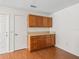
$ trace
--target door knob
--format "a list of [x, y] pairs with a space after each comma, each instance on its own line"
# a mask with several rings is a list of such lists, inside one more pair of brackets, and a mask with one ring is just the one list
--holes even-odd
[[18, 34], [15, 34], [15, 36], [18, 36]]
[[6, 32], [6, 36], [8, 36], [8, 32]]

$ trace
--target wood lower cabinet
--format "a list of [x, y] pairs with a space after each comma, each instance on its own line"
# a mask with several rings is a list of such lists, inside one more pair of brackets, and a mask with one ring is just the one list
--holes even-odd
[[53, 35], [43, 35], [31, 36], [30, 37], [28, 40], [29, 43], [28, 46], [29, 51], [32, 51], [44, 48], [55, 46], [55, 34], [51, 34]]

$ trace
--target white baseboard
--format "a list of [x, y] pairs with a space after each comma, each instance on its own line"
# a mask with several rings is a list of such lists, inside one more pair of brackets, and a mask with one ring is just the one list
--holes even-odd
[[61, 47], [56, 45], [56, 47], [57, 47], [71, 54], [79, 57], [79, 55], [75, 53], [65, 49]]
[[18, 50], [26, 49], [28, 48], [23, 48], [21, 49], [11, 50], [4, 53], [0, 53], [0, 54], [4, 54], [11, 53]]

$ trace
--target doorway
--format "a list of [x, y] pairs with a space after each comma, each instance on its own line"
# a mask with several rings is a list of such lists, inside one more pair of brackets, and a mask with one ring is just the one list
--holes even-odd
[[0, 14], [0, 54], [3, 54], [9, 52], [10, 47], [9, 46], [9, 35], [10, 37], [9, 32], [10, 28], [9, 27], [9, 23], [10, 25], [9, 20], [9, 15], [4, 14]]
[[21, 15], [17, 15], [13, 18], [15, 18], [15, 23], [14, 21], [15, 25], [14, 29], [15, 31], [15, 32], [14, 36], [15, 34], [14, 38], [15, 36], [14, 46], [14, 50], [17, 50], [26, 48], [26, 20], [25, 16]]

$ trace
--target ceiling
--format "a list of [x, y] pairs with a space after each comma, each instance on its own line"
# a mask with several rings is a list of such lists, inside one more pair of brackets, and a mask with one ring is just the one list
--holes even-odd
[[[5, 6], [9, 7], [18, 8], [26, 10], [30, 10], [40, 12], [49, 13], [50, 14], [62, 9], [66, 7], [70, 6], [74, 4], [79, 3], [79, 0], [0, 0], [0, 4], [1, 6]], [[29, 7], [32, 5], [35, 5], [33, 7]], [[36, 8], [33, 8], [34, 7]]]

